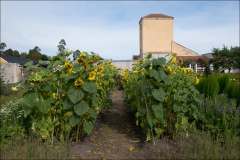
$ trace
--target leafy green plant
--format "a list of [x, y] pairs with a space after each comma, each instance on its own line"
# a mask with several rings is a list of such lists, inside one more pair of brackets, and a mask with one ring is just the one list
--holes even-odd
[[30, 62], [24, 65], [32, 72], [24, 84], [26, 91], [23, 95], [23, 101], [25, 105], [24, 109], [24, 117], [31, 117], [31, 128], [33, 132], [38, 134], [44, 139], [51, 139], [52, 143], [55, 137], [61, 140], [67, 140], [71, 137], [77, 141], [85, 134], [89, 134], [92, 130], [97, 116], [100, 110], [105, 107], [109, 107], [108, 93], [113, 89], [114, 77], [117, 73], [117, 69], [111, 64], [111, 59], [104, 62], [99, 62], [100, 56], [92, 52], [91, 54], [84, 52], [80, 55], [74, 64], [66, 58], [73, 52], [67, 51], [61, 56], [53, 56], [50, 63], [47, 68], [41, 67], [42, 60], [38, 65], [35, 66]]
[[196, 87], [199, 91], [200, 93], [206, 95], [204, 96], [216, 97], [214, 96], [218, 95], [220, 89], [219, 84], [217, 80], [217, 77], [213, 75], [207, 77], [203, 77], [200, 82], [196, 85]]
[[176, 138], [182, 130], [186, 131], [190, 126], [190, 121], [197, 120], [197, 114], [198, 110], [196, 106], [198, 100], [197, 95], [200, 93], [194, 88], [194, 84], [199, 82], [199, 77], [197, 77], [193, 74], [193, 70], [186, 69], [176, 65], [176, 54], [172, 55], [171, 61], [167, 62], [165, 58], [161, 58], [150, 60], [152, 54], [150, 54], [144, 59], [138, 60], [137, 64], [133, 68], [133, 73], [125, 69], [122, 73], [122, 79], [124, 90], [126, 94], [126, 99], [125, 101], [129, 103], [136, 117], [136, 124], [140, 125], [146, 135], [146, 141], [153, 140], [155, 136], [158, 137], [163, 134], [168, 134]]
[[198, 116], [199, 118], [198, 124], [205, 130], [210, 130], [212, 134], [223, 133], [225, 134], [236, 135], [238, 136], [240, 133], [240, 109], [237, 105], [236, 100], [227, 98], [227, 95], [221, 94], [213, 98], [209, 97], [204, 98], [202, 95], [201, 102], [200, 104], [199, 102], [199, 111], [200, 111]]

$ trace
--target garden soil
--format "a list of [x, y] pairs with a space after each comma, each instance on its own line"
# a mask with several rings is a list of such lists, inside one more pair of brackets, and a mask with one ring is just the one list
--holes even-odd
[[96, 122], [94, 130], [80, 142], [72, 145], [69, 150], [68, 158], [71, 159], [157, 159], [176, 158], [177, 148], [176, 142], [170, 140], [162, 139], [156, 141], [155, 145], [151, 142], [146, 142], [144, 137], [141, 132], [139, 128], [136, 127], [135, 122], [134, 116], [126, 105], [124, 105], [125, 94], [122, 89], [117, 92], [113, 92], [109, 95], [112, 100], [112, 108], [107, 110], [103, 110], [99, 115]]

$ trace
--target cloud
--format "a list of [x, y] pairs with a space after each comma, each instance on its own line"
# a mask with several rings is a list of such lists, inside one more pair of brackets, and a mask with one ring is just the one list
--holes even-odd
[[174, 17], [174, 37], [176, 42], [193, 50], [199, 53], [203, 53], [210, 52], [213, 47], [225, 44], [231, 45], [239, 44], [239, 27], [239, 9], [236, 8], [236, 2], [184, 2], [144, 1], [128, 1], [124, 2], [112, 1], [108, 2], [82, 1], [75, 1], [67, 2], [63, 1], [55, 2], [41, 2], [37, 1], [31, 2], [27, 1], [19, 2], [9, 2], [3, 1], [1, 4], [1, 40], [7, 44], [8, 48], [19, 50], [21, 52], [27, 52], [36, 46], [40, 46], [42, 53], [52, 56], [56, 54], [58, 44], [61, 39], [65, 40], [67, 44], [66, 48], [73, 50], [79, 49], [81, 51], [94, 52], [98, 53], [105, 58], [111, 58], [116, 60], [123, 59], [131, 59], [133, 55], [139, 54], [139, 21], [141, 17], [151, 13], [163, 13]]

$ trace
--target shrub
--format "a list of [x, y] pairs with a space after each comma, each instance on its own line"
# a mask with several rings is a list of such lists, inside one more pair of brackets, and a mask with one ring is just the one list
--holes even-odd
[[196, 85], [196, 87], [199, 91], [199, 92], [203, 94], [207, 97], [207, 96], [214, 97], [217, 95], [218, 95], [220, 89], [217, 79], [217, 77], [213, 75], [210, 76], [209, 75], [206, 79], [206, 77], [200, 80], [202, 81], [198, 82], [200, 83]]
[[227, 95], [221, 94], [217, 95], [213, 98], [209, 97], [204, 98], [204, 96], [201, 97], [201, 102], [198, 106], [199, 110], [199, 116], [198, 114], [199, 119], [198, 124], [205, 130], [210, 130], [212, 134], [223, 133], [228, 133], [236, 135], [240, 135], [240, 122], [239, 124], [240, 118], [240, 107], [237, 107], [237, 105], [236, 100], [227, 98]]
[[224, 88], [224, 93], [228, 95], [229, 98], [233, 98], [237, 100], [237, 104], [240, 105], [240, 82], [238, 80], [234, 79], [230, 79], [230, 80], [227, 85], [225, 89]]

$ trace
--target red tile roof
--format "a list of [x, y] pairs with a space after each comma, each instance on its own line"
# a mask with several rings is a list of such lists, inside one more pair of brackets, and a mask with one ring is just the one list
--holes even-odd
[[179, 60], [181, 57], [183, 61], [190, 59], [194, 62], [198, 62], [196, 61], [200, 58], [205, 59], [209, 59], [207, 58], [206, 57], [201, 55], [189, 56], [183, 56], [179, 55], [176, 57], [176, 61], [180, 61]]
[[142, 17], [145, 18], [173, 18], [175, 17], [167, 16], [169, 15], [159, 14], [149, 14], [149, 15]]

